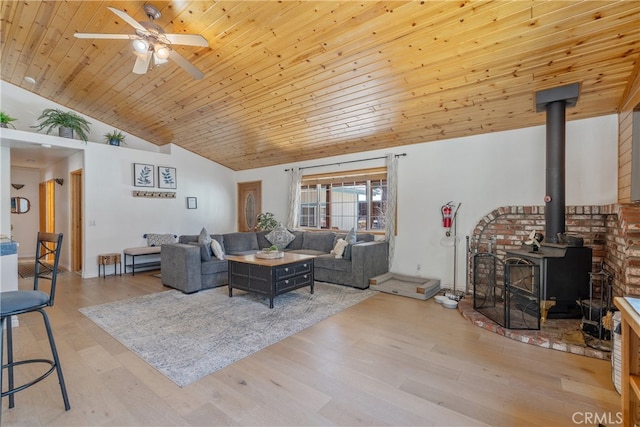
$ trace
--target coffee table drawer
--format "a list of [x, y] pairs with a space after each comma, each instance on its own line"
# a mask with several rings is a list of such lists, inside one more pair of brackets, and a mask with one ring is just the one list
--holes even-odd
[[312, 274], [305, 274], [305, 275], [283, 280], [276, 282], [276, 294], [280, 294], [284, 292], [302, 287], [311, 285], [312, 281]]
[[296, 264], [287, 266], [279, 267], [275, 270], [275, 280], [278, 281], [285, 278], [297, 275], [299, 275], [311, 272], [312, 264], [311, 262], [303, 262]]

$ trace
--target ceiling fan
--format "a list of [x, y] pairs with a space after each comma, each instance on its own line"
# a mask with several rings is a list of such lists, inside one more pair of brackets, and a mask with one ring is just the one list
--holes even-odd
[[143, 8], [150, 20], [138, 22], [125, 12], [112, 7], [107, 8], [135, 29], [135, 34], [74, 33], [76, 38], [123, 39], [132, 40], [133, 48], [137, 58], [132, 71], [137, 74], [145, 74], [148, 70], [152, 61], [154, 65], [159, 65], [167, 62], [169, 57], [196, 79], [204, 78], [204, 73], [171, 48], [171, 44], [194, 46], [209, 47], [208, 41], [200, 34], [166, 34], [163, 28], [153, 22], [162, 15], [157, 8], [146, 3]]

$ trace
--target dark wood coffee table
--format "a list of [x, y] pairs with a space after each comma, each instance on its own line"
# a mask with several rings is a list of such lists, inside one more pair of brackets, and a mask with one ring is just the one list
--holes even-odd
[[228, 279], [229, 297], [232, 297], [232, 290], [236, 289], [263, 294], [269, 298], [269, 307], [273, 308], [274, 297], [299, 288], [310, 286], [310, 294], [314, 293], [314, 256], [301, 254], [289, 253], [285, 252], [283, 258], [267, 259], [259, 258], [254, 255], [234, 256], [227, 256], [228, 264]]

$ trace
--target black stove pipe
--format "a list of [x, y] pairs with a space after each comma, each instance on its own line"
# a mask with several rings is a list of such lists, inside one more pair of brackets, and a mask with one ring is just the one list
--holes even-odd
[[545, 236], [545, 241], [549, 243], [558, 243], [558, 233], [565, 233], [565, 116], [566, 101], [561, 100], [547, 104], [546, 111], [547, 120], [546, 133], [546, 194], [545, 221], [546, 225]]
[[559, 243], [558, 234], [565, 234], [565, 140], [566, 108], [576, 105], [579, 92], [579, 82], [568, 85], [536, 92], [536, 112], [546, 111], [547, 126], [546, 131], [546, 163], [545, 228], [545, 242], [550, 243]]

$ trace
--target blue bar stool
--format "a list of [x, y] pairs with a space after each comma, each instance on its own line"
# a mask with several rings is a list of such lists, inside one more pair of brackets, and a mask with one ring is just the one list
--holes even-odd
[[[6, 368], [8, 375], [8, 389], [1, 391], [0, 399], [9, 396], [9, 408], [15, 407], [14, 394], [35, 384], [49, 376], [52, 372], [56, 370], [66, 411], [70, 406], [58, 355], [49, 319], [44, 309], [54, 305], [54, 300], [59, 260], [63, 235], [59, 234], [38, 232], [33, 290], [23, 290], [0, 292], [0, 353], [2, 360], [2, 369], [0, 369], [0, 385], [2, 385], [3, 372]], [[52, 359], [42, 359], [14, 360], [13, 347], [12, 327], [11, 320], [13, 316], [25, 314], [38, 311], [43, 318], [52, 354]], [[49, 369], [42, 375], [22, 385], [14, 386], [14, 367], [30, 363], [41, 363], [49, 365]], [[50, 280], [50, 289], [48, 293], [39, 289], [39, 283], [41, 279]], [[7, 364], [4, 363], [4, 353], [2, 348], [4, 343], [4, 327], [6, 327], [7, 343]], [[0, 422], [1, 420], [1, 404], [0, 406]]]

